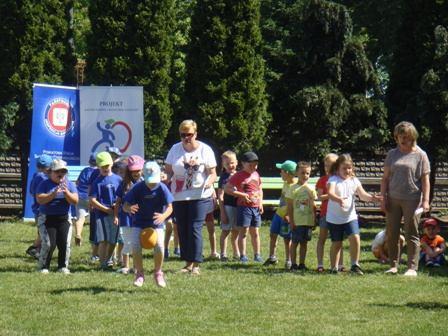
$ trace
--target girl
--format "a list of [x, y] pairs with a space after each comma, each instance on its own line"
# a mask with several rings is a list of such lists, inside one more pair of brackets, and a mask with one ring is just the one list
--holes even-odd
[[144, 161], [139, 155], [131, 155], [128, 159], [127, 167], [125, 172], [123, 181], [117, 190], [117, 196], [116, 205], [114, 208], [115, 216], [119, 217], [119, 223], [120, 227], [119, 232], [119, 240], [123, 243], [119, 243], [118, 254], [120, 256], [122, 268], [117, 271], [118, 273], [129, 274], [129, 254], [131, 251], [131, 242], [130, 237], [131, 231], [132, 217], [129, 213], [124, 212], [121, 205], [125, 194], [128, 192], [135, 183], [140, 181], [142, 177], [142, 172]]
[[231, 236], [231, 241], [233, 252], [233, 257], [235, 260], [239, 260], [240, 256], [238, 245], [238, 228], [236, 224], [237, 212], [237, 198], [224, 193], [224, 187], [231, 176], [235, 174], [238, 163], [236, 155], [233, 151], [226, 151], [221, 155], [223, 170], [220, 175], [218, 185], [218, 193], [217, 193], [220, 212], [221, 225], [220, 248], [220, 257], [221, 261], [228, 261], [227, 254], [227, 238], [230, 232]]
[[[173, 234], [173, 239], [174, 249], [173, 254], [176, 256], [180, 256], [179, 240], [178, 235], [177, 225], [175, 219], [173, 215], [169, 215], [171, 216], [166, 220], [165, 232], [164, 251], [164, 259], [166, 260], [170, 257], [169, 246], [171, 238]], [[161, 175], [161, 182], [164, 183], [170, 190], [170, 182], [166, 173], [162, 168]]]
[[342, 242], [344, 237], [344, 233], [349, 237], [351, 264], [351, 272], [362, 276], [363, 272], [359, 265], [360, 247], [359, 225], [355, 208], [355, 193], [359, 196], [361, 200], [369, 202], [381, 202], [381, 197], [369, 194], [365, 191], [360, 182], [355, 176], [353, 162], [349, 154], [341, 154], [332, 166], [330, 170], [330, 177], [327, 184], [329, 200], [326, 219], [330, 233], [332, 243], [330, 252], [331, 268], [333, 273], [338, 273], [337, 267], [342, 247]]

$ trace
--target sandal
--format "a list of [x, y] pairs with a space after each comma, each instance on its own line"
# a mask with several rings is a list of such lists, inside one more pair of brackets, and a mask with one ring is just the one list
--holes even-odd
[[182, 268], [179, 272], [180, 273], [186, 274], [187, 273], [191, 273], [192, 271], [192, 269], [190, 267], [186, 266]]
[[191, 271], [191, 274], [196, 276], [200, 275], [200, 271], [199, 267], [193, 267]]

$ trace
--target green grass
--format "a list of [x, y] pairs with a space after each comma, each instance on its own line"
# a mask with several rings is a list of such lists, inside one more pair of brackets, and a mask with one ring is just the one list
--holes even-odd
[[[176, 258], [165, 263], [168, 288], [157, 289], [150, 275], [142, 288], [132, 287], [132, 275], [127, 276], [96, 271], [94, 267], [88, 264], [89, 250], [87, 245], [72, 249], [71, 275], [52, 273], [44, 275], [35, 272], [35, 262], [23, 253], [34, 237], [35, 229], [30, 224], [16, 223], [0, 223], [0, 335], [123, 335], [330, 335], [446, 335], [448, 331], [446, 320], [448, 312], [448, 271], [446, 267], [429, 272], [423, 269], [417, 278], [409, 279], [402, 276], [387, 276], [382, 273], [388, 267], [378, 264], [372, 257], [369, 244], [380, 227], [362, 228], [362, 251], [361, 264], [366, 272], [365, 276], [318, 274], [312, 270], [302, 273], [283, 272], [282, 266], [266, 268], [250, 263], [246, 266], [235, 263], [205, 262], [202, 266], [202, 274], [198, 277], [175, 273], [184, 265]], [[316, 268], [315, 247], [317, 232], [315, 230], [306, 263], [312, 269]], [[268, 226], [262, 226], [263, 257], [267, 256]], [[145, 260], [145, 270], [152, 269], [152, 259], [148, 256]], [[205, 256], [209, 253], [206, 241]], [[281, 245], [278, 253], [282, 256]]]

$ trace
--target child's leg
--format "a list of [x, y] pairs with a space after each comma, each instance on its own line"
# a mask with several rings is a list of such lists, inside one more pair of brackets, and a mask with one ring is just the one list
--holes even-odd
[[174, 249], [179, 249], [179, 241], [178, 228], [177, 223], [173, 221], [173, 234], [174, 236], [173, 241], [174, 245]]
[[277, 242], [278, 234], [272, 233], [270, 233], [270, 242], [269, 255], [270, 257], [274, 257], [276, 252]]
[[57, 227], [53, 224], [45, 223], [46, 230], [48, 237], [49, 244], [49, 248], [42, 268], [45, 269], [49, 269], [53, 253], [57, 245], [56, 246], [57, 231]]
[[221, 257], [226, 256], [227, 254], [227, 238], [230, 233], [230, 230], [224, 230], [224, 228], [221, 232], [220, 239], [220, 253]]
[[173, 230], [173, 225], [172, 220], [167, 220], [166, 223], [165, 235], [164, 248], [165, 250], [169, 249], [169, 245], [171, 237]]
[[253, 249], [254, 255], [260, 255], [260, 242], [259, 229], [260, 228], [251, 226], [249, 229], [249, 230], [251, 237], [251, 241]]
[[107, 262], [108, 247], [108, 243], [105, 241], [100, 241], [98, 245], [98, 254], [100, 261], [101, 264], [103, 264]]
[[284, 239], [285, 255], [285, 260], [288, 261], [286, 262], [291, 261], [291, 240], [286, 238]]
[[206, 218], [206, 222], [205, 222], [207, 229], [209, 238], [211, 255], [212, 257], [216, 256], [216, 242], [215, 229], [215, 225], [213, 215], [213, 213], [209, 213]]
[[[320, 225], [319, 234], [316, 250], [318, 267], [323, 267], [323, 262], [324, 248], [326, 240], [328, 236], [328, 229], [321, 226]], [[321, 217], [323, 218], [320, 218], [320, 221], [325, 220], [325, 217]]]
[[240, 227], [239, 230], [238, 241], [238, 245], [241, 257], [244, 256], [246, 256], [246, 240], [249, 229], [248, 227]]
[[118, 259], [118, 261], [121, 265], [123, 262], [123, 250], [124, 244], [122, 243], [118, 243], [116, 246], [116, 252]]
[[140, 238], [141, 228], [137, 227], [132, 227], [131, 230], [130, 237], [132, 249], [133, 261], [136, 275], [137, 274], [143, 274], [143, 268], [142, 249], [140, 243]]
[[71, 228], [71, 224], [67, 221], [65, 221], [60, 223], [57, 227], [56, 238], [56, 244], [58, 248], [58, 269], [67, 268], [69, 260], [70, 254], [70, 248]]
[[162, 229], [156, 229], [157, 235], [157, 243], [155, 247], [154, 248], [154, 273], [161, 272], [162, 270], [163, 261], [164, 257], [163, 253], [164, 239], [164, 230]]
[[299, 254], [299, 264], [305, 264], [306, 255], [307, 251], [307, 241], [305, 240], [300, 243]]
[[360, 249], [360, 238], [359, 234], [353, 234], [349, 236], [349, 244], [350, 242], [349, 248], [351, 260], [351, 265], [358, 265], [359, 263]]
[[339, 263], [339, 259], [342, 246], [342, 241], [333, 241], [330, 250], [330, 260], [331, 268], [332, 270], [336, 269], [338, 268], [336, 268]]
[[231, 241], [233, 252], [233, 256], [235, 257], [239, 257], [240, 255], [240, 251], [238, 246], [238, 242], [239, 230], [236, 228], [232, 228], [231, 233]]
[[295, 242], [294, 240], [291, 242], [290, 249], [291, 263], [294, 265], [298, 264], [297, 263], [297, 250], [298, 242]]

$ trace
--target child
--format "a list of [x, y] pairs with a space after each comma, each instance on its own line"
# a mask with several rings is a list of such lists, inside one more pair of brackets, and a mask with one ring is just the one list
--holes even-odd
[[[316, 192], [307, 183], [311, 173], [311, 164], [307, 162], [299, 162], [297, 165], [297, 172], [298, 180], [297, 184], [291, 186], [288, 190], [286, 195], [287, 203], [287, 209], [291, 230], [291, 263], [292, 261], [291, 270], [306, 270], [305, 261], [307, 250], [307, 244], [311, 239], [312, 231], [315, 221], [315, 204]], [[299, 265], [297, 265], [297, 247], [300, 243], [299, 256]]]
[[237, 203], [237, 225], [239, 229], [238, 244], [239, 242], [240, 261], [247, 264], [248, 260], [246, 253], [246, 236], [249, 231], [253, 247], [255, 262], [262, 262], [263, 260], [260, 254], [260, 245], [259, 228], [261, 225], [261, 215], [263, 212], [263, 204], [262, 206], [263, 195], [260, 176], [257, 171], [258, 163], [258, 156], [253, 152], [248, 151], [242, 155], [242, 170], [234, 174], [228, 181], [224, 189], [227, 194], [238, 198]]
[[[385, 264], [389, 262], [389, 256], [387, 244], [387, 237], [386, 230], [381, 230], [383, 231], [378, 232], [372, 242], [372, 247], [371, 245], [372, 252], [375, 257], [381, 264]], [[400, 235], [400, 239], [399, 256], [401, 256], [401, 252], [405, 241], [404, 235]]]
[[329, 200], [326, 218], [332, 243], [330, 252], [331, 266], [332, 273], [338, 273], [338, 265], [344, 234], [348, 236], [350, 245], [351, 269], [351, 273], [362, 275], [363, 273], [359, 265], [360, 247], [359, 225], [355, 207], [355, 193], [364, 201], [371, 202], [381, 202], [381, 197], [371, 195], [365, 191], [360, 182], [355, 176], [353, 162], [349, 154], [341, 154], [331, 168], [330, 175], [327, 186]]
[[[166, 221], [165, 231], [164, 254], [164, 259], [168, 259], [170, 255], [169, 250], [169, 244], [171, 239], [171, 235], [173, 235], [173, 240], [174, 248], [173, 255], [180, 256], [179, 240], [178, 236], [177, 227], [174, 216], [171, 214]], [[168, 176], [162, 169], [161, 174], [161, 182], [164, 183], [170, 190], [170, 183], [168, 179]]]
[[216, 207], [217, 203], [217, 198], [215, 190], [213, 190], [212, 201], [213, 199], [213, 209], [207, 214], [205, 219], [205, 223], [208, 233], [210, 246], [210, 250], [211, 250], [209, 259], [213, 260], [218, 258], [219, 260], [220, 256], [216, 251], [216, 241], [215, 228], [214, 211]]
[[157, 243], [154, 249], [154, 277], [156, 284], [160, 287], [167, 287], [162, 270], [164, 241], [164, 222], [172, 212], [172, 207], [173, 197], [164, 183], [160, 183], [160, 169], [157, 163], [153, 161], [145, 162], [143, 170], [144, 180], [135, 184], [129, 192], [125, 196], [123, 210], [134, 215], [132, 224], [131, 235], [134, 263], [136, 270], [134, 285], [138, 287], [142, 286], [144, 282], [144, 276], [142, 254], [142, 250], [140, 242], [140, 235], [143, 228], [152, 227], [157, 231]]
[[[317, 268], [317, 272], [322, 273], [324, 270], [323, 263], [323, 259], [325, 242], [327, 238], [328, 234], [328, 226], [326, 220], [326, 216], [328, 204], [327, 183], [330, 176], [329, 174], [331, 166], [337, 160], [338, 156], [334, 153], [330, 153], [324, 157], [324, 163], [325, 171], [326, 175], [320, 177], [316, 184], [318, 198], [321, 202], [320, 210], [319, 227], [319, 236], [316, 250], [318, 266]], [[343, 253], [341, 248], [338, 269], [340, 271], [344, 271], [343, 260]]]
[[36, 165], [38, 170], [33, 176], [30, 183], [30, 193], [33, 197], [32, 211], [35, 217], [35, 222], [37, 229], [37, 235], [34, 242], [26, 251], [27, 254], [37, 259], [39, 258], [39, 252], [41, 244], [41, 239], [40, 239], [38, 223], [39, 208], [40, 206], [36, 198], [36, 194], [37, 188], [42, 181], [47, 180], [50, 172], [50, 166], [52, 162], [52, 159], [49, 155], [43, 154], [37, 158]]
[[221, 154], [223, 170], [219, 177], [218, 188], [218, 202], [220, 210], [221, 229], [220, 242], [220, 259], [224, 262], [228, 261], [227, 252], [227, 238], [230, 233], [231, 235], [231, 241], [233, 252], [233, 257], [236, 261], [240, 259], [240, 255], [238, 245], [237, 208], [237, 198], [225, 193], [224, 188], [230, 178], [235, 174], [238, 163], [235, 152], [229, 150]]
[[111, 169], [113, 164], [112, 158], [108, 152], [101, 152], [97, 154], [96, 161], [100, 171], [100, 176], [93, 182], [92, 189], [90, 193], [90, 200], [92, 205], [95, 209], [96, 227], [96, 236], [98, 243], [98, 252], [100, 261], [101, 269], [105, 270], [114, 265], [107, 262], [112, 254], [117, 241], [118, 231], [118, 217], [114, 216], [114, 208], [116, 200], [116, 192], [122, 181], [121, 177], [113, 173]]
[[42, 245], [41, 250], [38, 267], [41, 273], [48, 275], [53, 252], [58, 246], [58, 271], [65, 274], [69, 274], [68, 263], [70, 255], [71, 225], [69, 221], [69, 215], [70, 205], [78, 203], [78, 196], [76, 186], [66, 178], [68, 171], [65, 161], [57, 159], [52, 161], [50, 177], [39, 184], [36, 193], [37, 200], [40, 205], [39, 212], [39, 229], [42, 241]]
[[78, 193], [79, 201], [76, 207], [76, 217], [77, 219], [75, 223], [75, 245], [80, 247], [82, 240], [82, 232], [85, 221], [85, 217], [89, 215], [89, 201], [88, 192], [89, 186], [88, 182], [93, 173], [96, 168], [96, 154], [91, 154], [89, 160], [89, 167], [85, 167], [81, 172], [76, 182]]
[[423, 225], [424, 229], [424, 234], [421, 239], [421, 253], [420, 258], [421, 262], [424, 262], [427, 267], [438, 267], [443, 264], [445, 260], [444, 256], [444, 252], [446, 248], [445, 242], [444, 238], [437, 234], [440, 230], [437, 220], [430, 218], [425, 220]]
[[278, 234], [284, 239], [285, 253], [285, 268], [289, 270], [292, 265], [290, 252], [291, 234], [288, 214], [287, 213], [287, 208], [286, 195], [292, 186], [298, 182], [295, 176], [297, 165], [294, 161], [286, 160], [285, 162], [276, 164], [276, 167], [280, 169], [280, 175], [283, 181], [283, 186], [280, 198], [279, 206], [272, 219], [270, 230], [270, 252], [269, 257], [264, 264], [265, 266], [270, 265], [277, 264], [278, 262], [275, 252], [276, 248]]
[[117, 252], [120, 258], [121, 265], [122, 267], [116, 272], [124, 274], [128, 274], [130, 270], [129, 265], [129, 255], [131, 251], [131, 232], [132, 216], [122, 210], [122, 202], [124, 197], [134, 184], [140, 181], [142, 177], [142, 172], [144, 161], [139, 155], [131, 155], [127, 161], [127, 165], [123, 180], [117, 190], [117, 195], [116, 204], [114, 208], [114, 215], [119, 218], [119, 241], [122, 241], [118, 245]]

